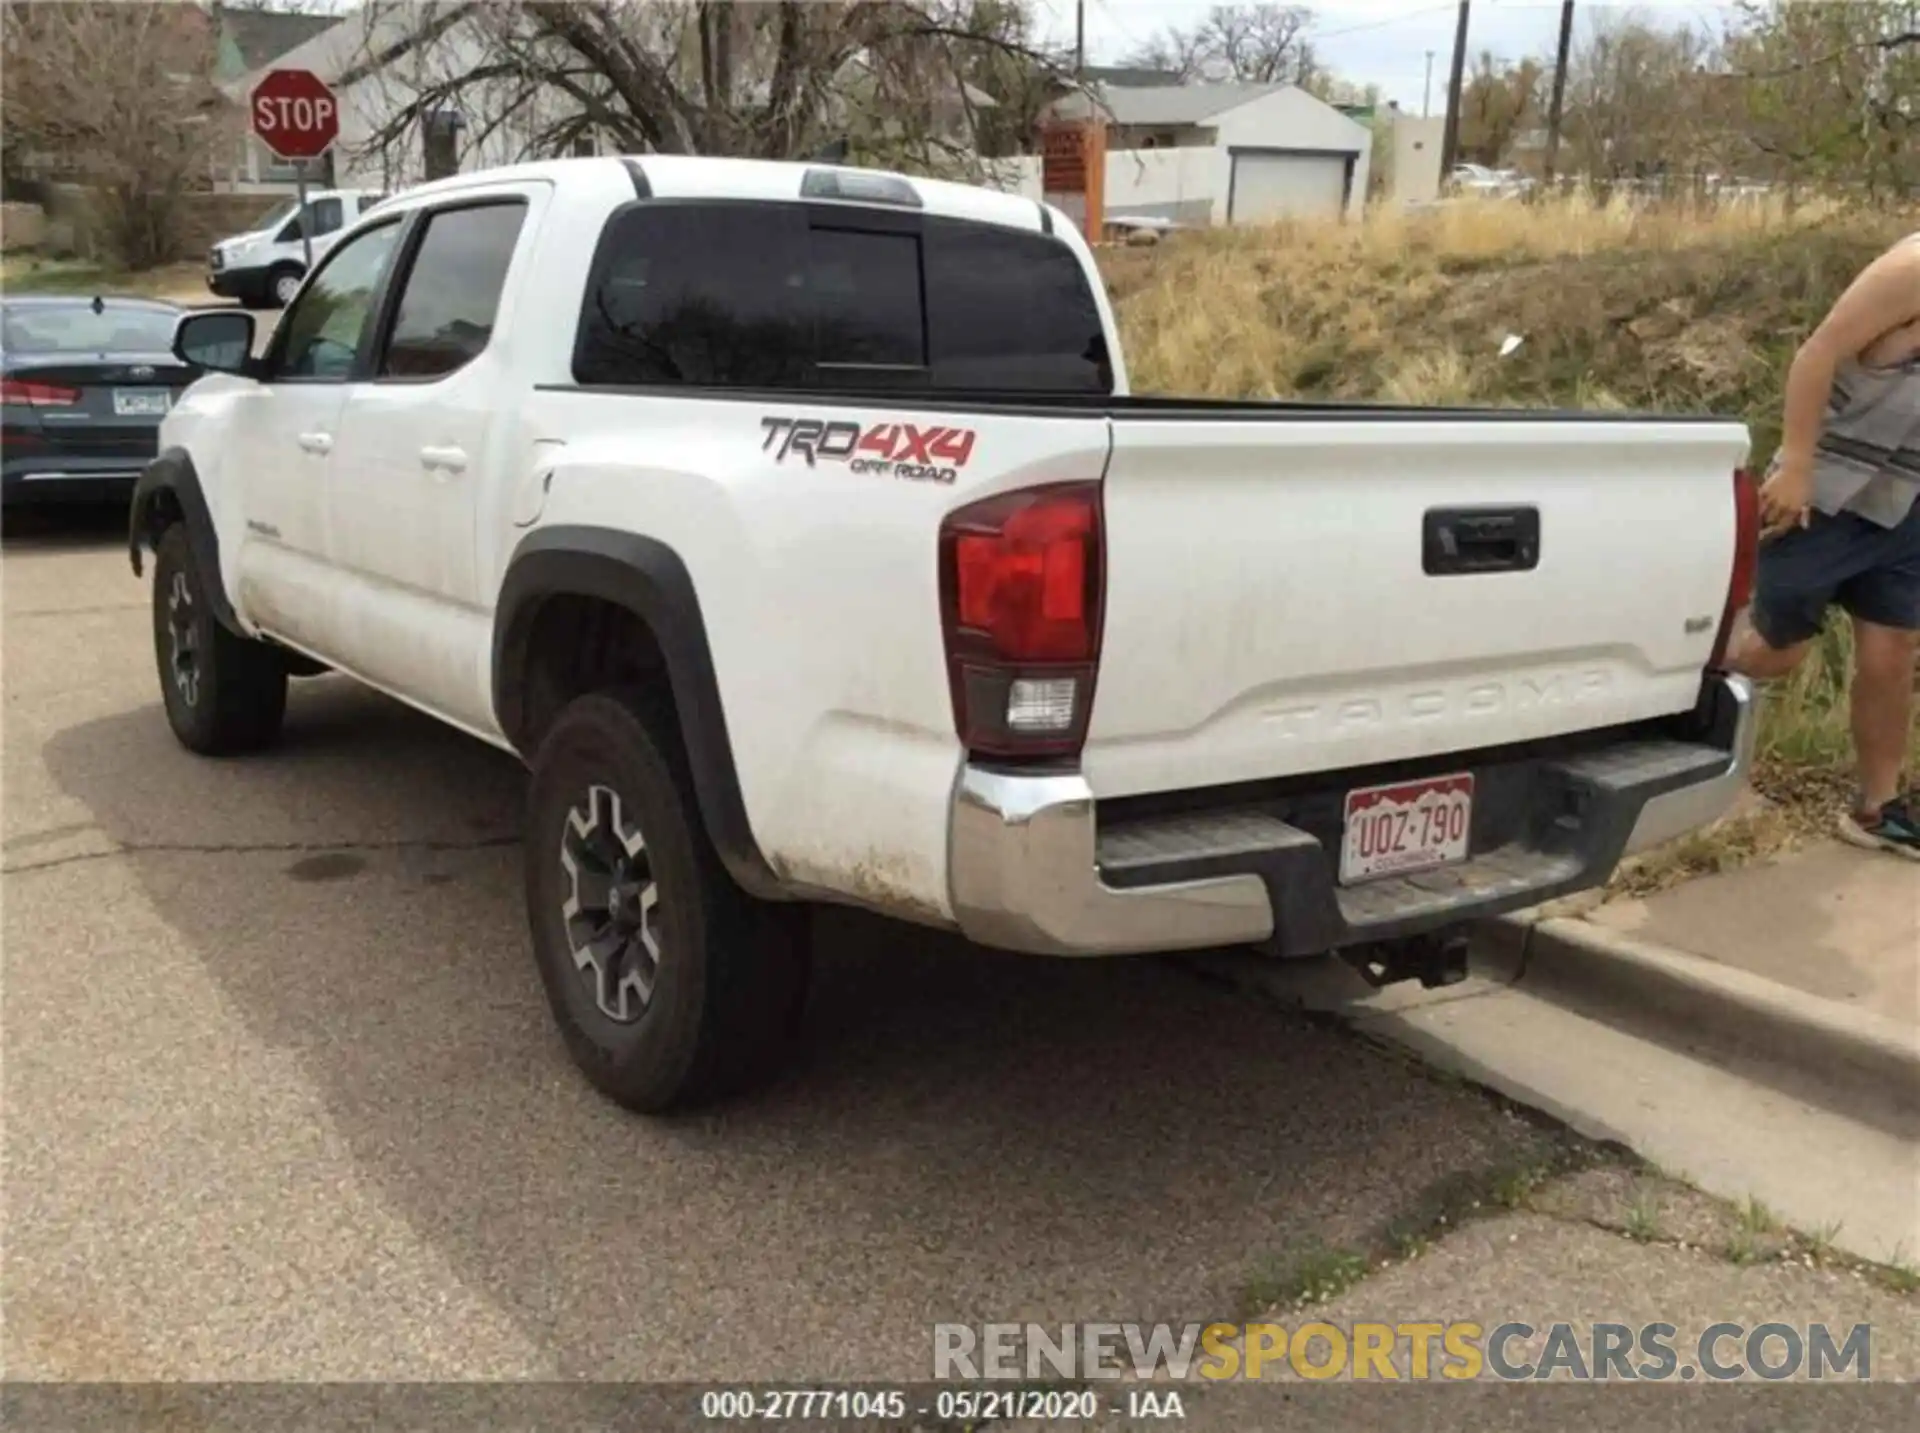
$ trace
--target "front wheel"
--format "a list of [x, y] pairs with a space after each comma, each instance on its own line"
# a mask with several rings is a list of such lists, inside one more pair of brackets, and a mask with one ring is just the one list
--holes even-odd
[[157, 546], [152, 597], [155, 654], [167, 719], [176, 737], [185, 747], [205, 755], [228, 755], [256, 749], [271, 743], [280, 731], [286, 701], [287, 674], [278, 654], [269, 645], [232, 633], [215, 617], [209, 598], [208, 578], [196, 562], [185, 526], [177, 522], [166, 530]]
[[294, 266], [284, 266], [274, 270], [270, 279], [269, 290], [274, 306], [283, 309], [289, 306], [297, 295], [303, 280], [303, 271]]
[[530, 931], [542, 982], [572, 1058], [598, 1090], [630, 1109], [654, 1114], [706, 1102], [756, 1082], [776, 1068], [792, 1039], [804, 997], [809, 967], [805, 911], [755, 900], [735, 885], [705, 833], [672, 714], [643, 693], [582, 696], [562, 713], [534, 756], [524, 857]]

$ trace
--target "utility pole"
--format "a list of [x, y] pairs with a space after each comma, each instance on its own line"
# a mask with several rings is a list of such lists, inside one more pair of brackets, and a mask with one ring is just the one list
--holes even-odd
[[1465, 56], [1469, 25], [1470, 0], [1460, 0], [1458, 19], [1449, 79], [1447, 109], [1445, 118], [1441, 170], [1443, 185], [1451, 175], [1457, 160], [1458, 136]]
[[1076, 79], [1084, 78], [1085, 60], [1085, 0], [1076, 0], [1076, 28], [1075, 69]]
[[1430, 117], [1430, 104], [1432, 73], [1435, 53], [1432, 49], [1425, 52], [1426, 60], [1425, 79], [1423, 89], [1423, 118]]
[[1564, 94], [1568, 63], [1575, 0], [1563, 0], [1562, 6], [1554, 77], [1551, 95], [1547, 143], [1543, 164], [1543, 178], [1550, 185], [1555, 177], [1558, 150], [1561, 136]]

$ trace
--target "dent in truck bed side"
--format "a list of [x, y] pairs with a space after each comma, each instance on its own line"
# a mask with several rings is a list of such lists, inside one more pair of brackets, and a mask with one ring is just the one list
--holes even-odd
[[677, 552], [655, 539], [607, 528], [563, 525], [537, 530], [519, 543], [506, 569], [495, 614], [492, 673], [495, 714], [502, 731], [522, 755], [530, 758], [526, 682], [530, 640], [542, 602], [553, 596], [596, 598], [626, 609], [647, 624], [658, 641], [663, 656], [703, 822], [728, 871], [745, 890], [764, 898], [778, 898], [784, 890], [752, 834], [739, 784], [704, 622], [691, 576]]

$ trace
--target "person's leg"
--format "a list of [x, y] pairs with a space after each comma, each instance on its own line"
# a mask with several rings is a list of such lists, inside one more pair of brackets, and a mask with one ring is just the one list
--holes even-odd
[[1920, 652], [1920, 631], [1882, 625], [1854, 617], [1855, 670], [1851, 690], [1851, 720], [1859, 772], [1861, 805], [1865, 811], [1873, 812], [1901, 795], [1910, 739], [1916, 654]]
[[1765, 542], [1760, 548], [1751, 605], [1731, 645], [1727, 663], [1732, 672], [1763, 683], [1788, 676], [1809, 653], [1840, 582], [1851, 574], [1847, 526], [1817, 515], [1809, 528], [1792, 530]]
[[1855, 665], [1851, 694], [1851, 718], [1859, 777], [1857, 807], [1842, 820], [1841, 835], [1852, 843], [1920, 860], [1920, 821], [1902, 788], [1911, 739], [1916, 660], [1920, 658], [1920, 503], [1907, 519], [1895, 529], [1882, 529], [1871, 538], [1873, 563], [1838, 587], [1835, 600], [1853, 617]]
[[1732, 672], [1758, 682], [1777, 680], [1790, 674], [1804, 659], [1813, 646], [1811, 640], [1804, 640], [1780, 647], [1773, 646], [1750, 621], [1736, 639], [1729, 657], [1728, 666]]

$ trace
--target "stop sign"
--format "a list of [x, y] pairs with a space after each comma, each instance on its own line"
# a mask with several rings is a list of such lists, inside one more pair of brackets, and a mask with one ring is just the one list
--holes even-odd
[[305, 70], [273, 70], [254, 87], [249, 101], [252, 132], [279, 158], [291, 161], [317, 158], [333, 144], [339, 134], [338, 104], [330, 88], [313, 73]]

